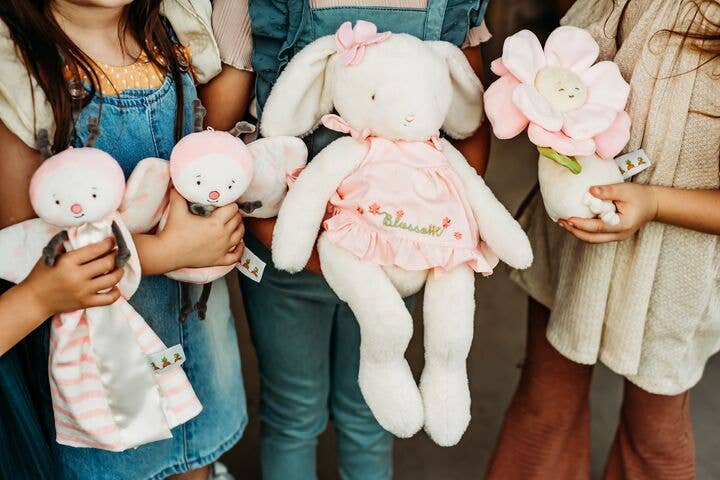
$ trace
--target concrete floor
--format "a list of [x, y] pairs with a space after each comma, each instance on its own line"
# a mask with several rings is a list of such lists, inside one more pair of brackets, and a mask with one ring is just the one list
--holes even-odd
[[[473, 403], [471, 424], [460, 444], [452, 448], [441, 448], [429, 440], [422, 432], [411, 439], [397, 441], [395, 451], [395, 478], [401, 480], [461, 480], [482, 478], [501, 424], [503, 414], [515, 387], [519, 371], [516, 365], [523, 359], [526, 302], [524, 294], [509, 280], [506, 269], [502, 269], [489, 278], [478, 277], [476, 295], [478, 308], [475, 336], [468, 364]], [[720, 479], [720, 437], [717, 433], [719, 426], [720, 397], [717, 393], [717, 386], [720, 382], [720, 359], [716, 358], [708, 366], [705, 376], [693, 393], [692, 400], [698, 459], [698, 479]], [[496, 143], [493, 147], [487, 181], [501, 201], [513, 211], [536, 181], [536, 165], [526, 140], [520, 139]], [[223, 458], [238, 480], [260, 479], [258, 441], [259, 433], [257, 364], [246, 324], [239, 307], [238, 326], [248, 400], [250, 423], [242, 440]], [[593, 478], [600, 478], [606, 454], [614, 434], [622, 391], [622, 379], [603, 368], [597, 368], [592, 394], [593, 424]], [[318, 475], [321, 480], [338, 479], [332, 432], [330, 428], [320, 439], [318, 454]], [[422, 324], [416, 321], [416, 331], [407, 356], [416, 373], [423, 367]]]

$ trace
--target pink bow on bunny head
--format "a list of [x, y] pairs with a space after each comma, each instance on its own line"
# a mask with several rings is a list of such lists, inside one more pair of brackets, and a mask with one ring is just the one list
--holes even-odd
[[347, 66], [359, 63], [362, 59], [367, 46], [381, 42], [387, 39], [391, 34], [391, 32], [386, 32], [378, 33], [376, 25], [370, 22], [358, 20], [353, 28], [351, 22], [345, 22], [340, 26], [335, 35], [336, 46], [343, 64]]

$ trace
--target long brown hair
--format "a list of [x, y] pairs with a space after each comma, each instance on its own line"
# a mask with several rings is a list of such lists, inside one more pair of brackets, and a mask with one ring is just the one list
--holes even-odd
[[[0, 17], [6, 24], [29, 75], [34, 77], [44, 92], [52, 109], [56, 129], [53, 141], [53, 150], [57, 152], [67, 147], [74, 129], [72, 112], [87, 105], [95, 95], [102, 97], [96, 63], [71, 41], [57, 23], [51, 9], [53, 0], [1, 0], [0, 5]], [[182, 136], [184, 95], [182, 84], [182, 71], [174, 43], [160, 16], [160, 0], [133, 0], [125, 9], [118, 35], [121, 40], [127, 32], [134, 37], [151, 62], [161, 69], [168, 71], [176, 86], [175, 136], [178, 140]], [[90, 94], [82, 96], [71, 95], [65, 70], [67, 65], [79, 77], [80, 72], [90, 80]]]

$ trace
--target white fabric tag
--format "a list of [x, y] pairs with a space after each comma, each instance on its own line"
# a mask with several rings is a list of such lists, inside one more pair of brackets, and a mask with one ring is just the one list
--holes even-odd
[[241, 259], [236, 268], [245, 276], [259, 283], [263, 275], [266, 264], [256, 255], [245, 246]]
[[648, 168], [651, 164], [649, 157], [643, 149], [640, 149], [620, 156], [615, 159], [616, 164], [620, 170], [624, 180], [626, 180]]
[[185, 354], [182, 345], [179, 344], [148, 356], [152, 368], [155, 374], [163, 373], [180, 366], [185, 362]]

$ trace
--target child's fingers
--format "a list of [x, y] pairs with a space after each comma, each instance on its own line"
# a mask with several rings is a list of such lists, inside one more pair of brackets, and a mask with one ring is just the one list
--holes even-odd
[[624, 227], [620, 224], [616, 225], [611, 225], [607, 224], [598, 218], [592, 218], [588, 219], [586, 218], [572, 217], [567, 219], [561, 220], [578, 229], [590, 233], [617, 233], [623, 231]]
[[225, 224], [225, 229], [227, 232], [231, 232], [235, 231], [242, 225], [243, 221], [241, 214], [238, 211], [234, 216], [229, 219]]
[[116, 269], [108, 273], [93, 279], [90, 283], [91, 291], [97, 292], [115, 287], [122, 278], [124, 271], [121, 269]]
[[96, 307], [109, 305], [120, 299], [121, 293], [117, 287], [113, 287], [110, 291], [103, 293], [98, 293], [92, 296], [87, 303], [87, 307]]
[[244, 234], [244, 229], [242, 228], [237, 230], [230, 235], [229, 241], [229, 245], [232, 247], [239, 245], [242, 241]]
[[98, 277], [112, 271], [116, 268], [115, 262], [116, 260], [117, 252], [113, 250], [102, 257], [83, 265], [83, 271], [87, 277], [85, 278], [93, 278]]
[[223, 258], [220, 264], [224, 266], [228, 266], [233, 265], [239, 262], [242, 256], [244, 248], [235, 248], [232, 252], [228, 252]]
[[218, 220], [225, 224], [232, 220], [236, 215], [239, 215], [239, 209], [238, 205], [234, 202], [219, 208], [215, 210], [212, 214]]
[[109, 237], [104, 240], [72, 251], [66, 255], [77, 265], [82, 265], [92, 261], [108, 253], [114, 249], [115, 243], [114, 238]]
[[608, 185], [596, 186], [591, 187], [589, 191], [594, 196], [602, 200], [617, 201], [622, 201], [627, 199], [628, 184], [622, 183]]
[[574, 227], [566, 222], [563, 222], [559, 224], [577, 238], [588, 243], [605, 243], [620, 240], [618, 233], [591, 233]]

